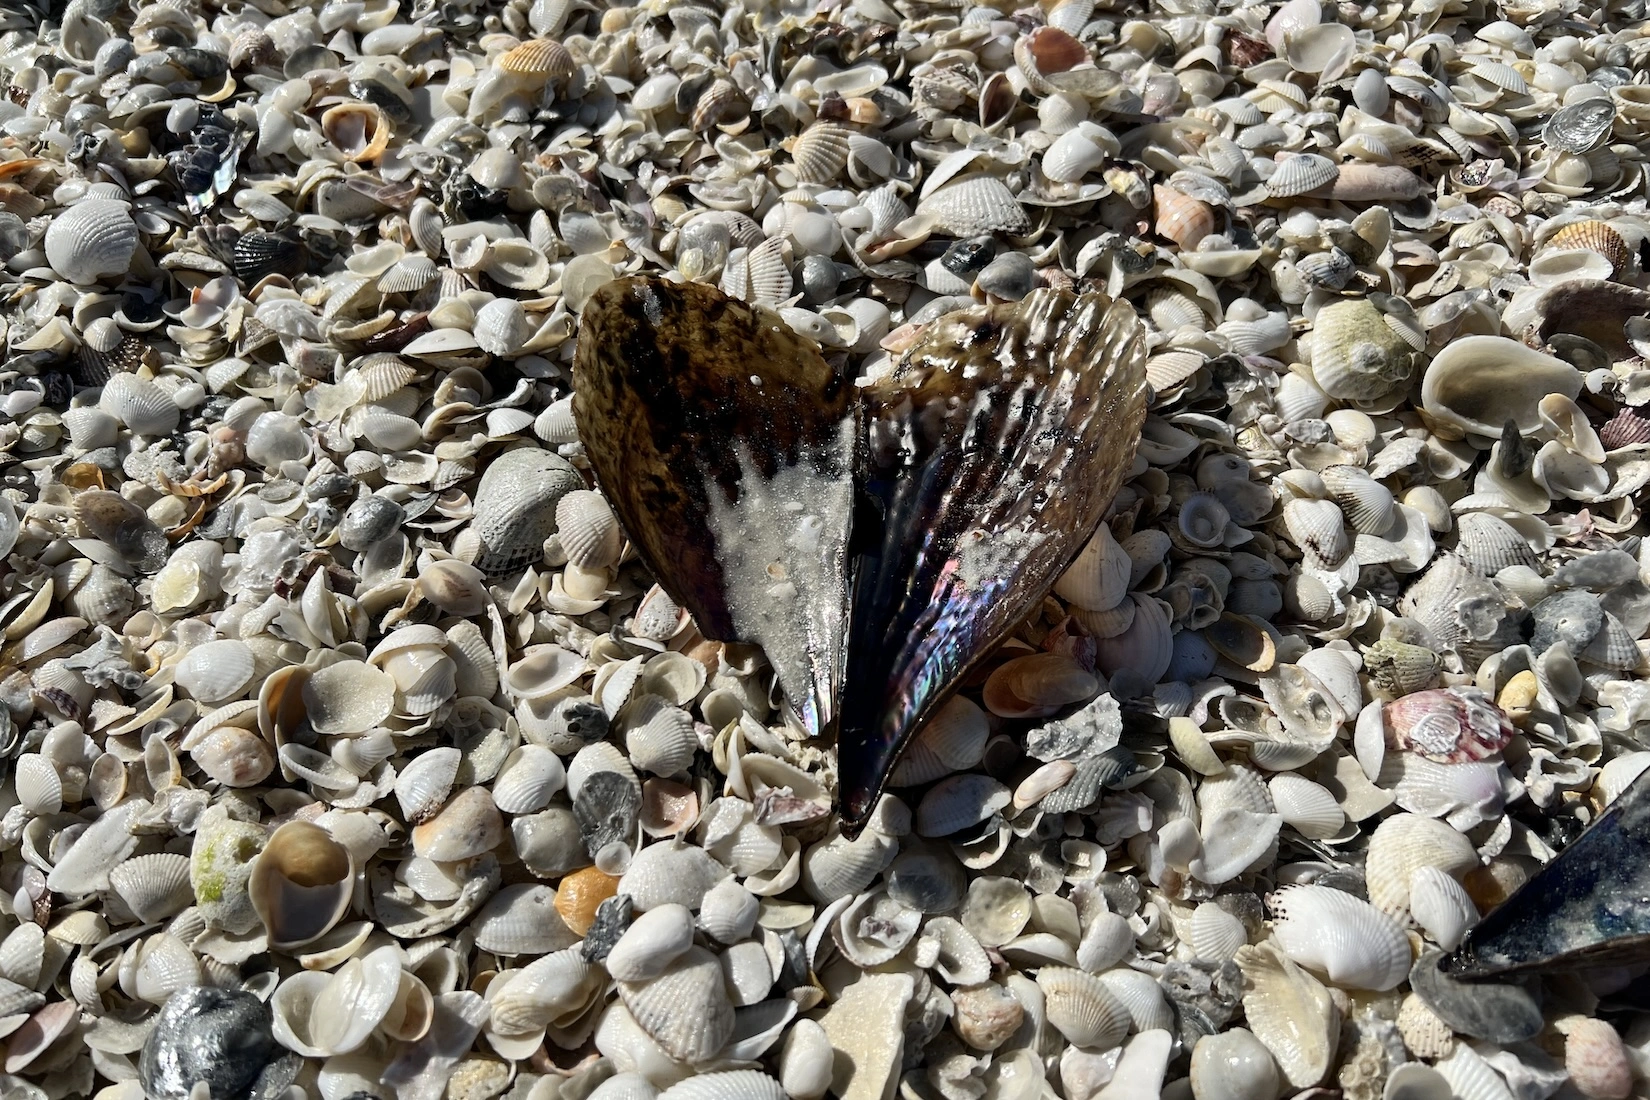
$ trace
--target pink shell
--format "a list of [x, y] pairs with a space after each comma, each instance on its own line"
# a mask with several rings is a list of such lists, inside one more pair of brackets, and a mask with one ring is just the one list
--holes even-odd
[[1392, 747], [1410, 750], [1438, 763], [1460, 763], [1482, 760], [1502, 750], [1516, 731], [1507, 716], [1482, 690], [1470, 686], [1415, 692], [1383, 707], [1388, 745]]

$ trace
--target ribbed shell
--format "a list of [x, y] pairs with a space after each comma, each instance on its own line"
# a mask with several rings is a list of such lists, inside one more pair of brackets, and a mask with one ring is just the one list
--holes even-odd
[[991, 729], [984, 711], [975, 703], [959, 694], [946, 702], [913, 738], [889, 777], [890, 785], [895, 787], [912, 786], [933, 781], [951, 773], [965, 770], [980, 763]]
[[972, 237], [1000, 233], [1015, 235], [1024, 234], [1030, 229], [1030, 219], [1023, 206], [1003, 182], [993, 176], [973, 176], [946, 184], [922, 199], [916, 213], [935, 217], [939, 230], [958, 237]]
[[1380, 823], [1370, 838], [1365, 866], [1365, 876], [1370, 902], [1383, 912], [1402, 919], [1408, 914], [1411, 877], [1419, 867], [1435, 867], [1457, 878], [1480, 866], [1477, 854], [1470, 840], [1442, 821], [1416, 814], [1398, 813]]
[[130, 858], [110, 872], [110, 885], [141, 922], [151, 922], [163, 920], [181, 911], [195, 901], [195, 895], [190, 880], [188, 856], [174, 853], [158, 853]]
[[541, 559], [545, 540], [556, 531], [556, 507], [563, 495], [584, 487], [584, 479], [570, 463], [554, 453], [530, 447], [508, 451], [488, 464], [475, 493], [472, 526], [482, 542], [475, 564], [489, 574], [511, 573]]
[[698, 746], [692, 715], [687, 711], [673, 705], [656, 695], [643, 695], [630, 704], [622, 716], [626, 748], [631, 764], [639, 770], [667, 776], [684, 771], [692, 761]]
[[670, 1087], [658, 1095], [658, 1100], [787, 1100], [787, 1095], [780, 1083], [760, 1070], [737, 1070], [697, 1075]]
[[575, 68], [574, 59], [565, 46], [552, 39], [535, 39], [523, 43], [501, 54], [494, 62], [496, 68], [503, 72], [519, 76], [539, 77], [549, 80], [558, 80], [571, 75]]
[[556, 512], [559, 539], [570, 563], [585, 569], [607, 568], [617, 562], [621, 551], [622, 535], [618, 521], [606, 501], [598, 491], [580, 489], [567, 494], [557, 503]]
[[48, 262], [70, 282], [83, 285], [95, 282], [102, 276], [121, 274], [127, 272], [138, 244], [138, 231], [127, 204], [113, 199], [94, 198], [80, 202], [54, 217], [47, 229], [44, 244]]
[[1044, 991], [1047, 1020], [1074, 1045], [1101, 1051], [1108, 1050], [1119, 1045], [1128, 1032], [1131, 1021], [1128, 1011], [1112, 992], [1095, 976], [1073, 968], [1046, 966], [1037, 975], [1037, 985]]
[[1282, 160], [1266, 183], [1268, 193], [1274, 197], [1291, 197], [1305, 194], [1332, 184], [1339, 174], [1339, 168], [1326, 157], [1309, 153], [1299, 153]]
[[1189, 920], [1185, 939], [1195, 958], [1221, 963], [1236, 956], [1237, 951], [1247, 943], [1247, 930], [1239, 918], [1210, 902], [1205, 902], [1196, 909]]
[[619, 982], [619, 995], [639, 1025], [673, 1058], [690, 1064], [704, 1061], [714, 1056], [734, 1033], [734, 1009], [724, 986], [722, 970], [716, 956], [703, 948], [691, 947], [659, 976], [645, 982]]
[[1571, 223], [1560, 229], [1545, 241], [1546, 247], [1554, 249], [1583, 249], [1598, 253], [1610, 261], [1612, 268], [1611, 277], [1619, 276], [1631, 262], [1631, 251], [1619, 233], [1606, 222], [1590, 219]]
[[472, 920], [469, 926], [474, 932], [476, 947], [503, 955], [540, 955], [563, 950], [575, 945], [578, 938], [566, 925], [555, 908], [557, 890], [543, 884], [517, 884], [502, 888]]
[[1272, 1053], [1290, 1084], [1305, 1089], [1318, 1083], [1329, 1070], [1340, 1031], [1340, 1017], [1333, 1000], [1324, 986], [1271, 944], [1242, 947], [1235, 957], [1246, 981], [1242, 1007], [1250, 1029]]
[[1487, 576], [1491, 576], [1503, 569], [1513, 565], [1524, 565], [1533, 568], [1537, 565], [1537, 557], [1528, 540], [1503, 519], [1483, 512], [1468, 512], [1459, 516], [1457, 522], [1459, 537], [1457, 552], [1465, 562]]
[[500, 811], [512, 814], [532, 813], [543, 809], [565, 784], [565, 768], [556, 754], [539, 745], [527, 744], [516, 748], [506, 760], [494, 782], [492, 790], [494, 801]]
[[104, 387], [99, 402], [100, 408], [117, 418], [135, 434], [145, 436], [166, 436], [176, 430], [181, 412], [169, 394], [152, 381], [127, 372], [112, 376]]
[[854, 133], [854, 128], [839, 122], [819, 121], [811, 125], [798, 136], [791, 150], [797, 178], [801, 183], [826, 183], [836, 179], [848, 161], [850, 153], [850, 139]]
[[1347, 988], [1378, 990], [1391, 989], [1405, 979], [1413, 962], [1409, 942], [1398, 923], [1369, 903], [1346, 892], [1320, 885], [1288, 886], [1273, 896], [1274, 919], [1273, 934], [1281, 949], [1296, 962], [1327, 974], [1332, 983]]

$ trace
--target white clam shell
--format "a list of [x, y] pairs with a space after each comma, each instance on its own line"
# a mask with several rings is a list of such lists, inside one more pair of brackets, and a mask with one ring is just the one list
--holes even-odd
[[1541, 399], [1556, 392], [1574, 400], [1582, 385], [1582, 373], [1570, 364], [1533, 350], [1516, 341], [1501, 336], [1470, 336], [1447, 345], [1429, 364], [1422, 379], [1421, 406], [1436, 419], [1481, 436], [1498, 438], [1506, 421], [1512, 420], [1523, 434], [1534, 434], [1542, 427], [1539, 411]]
[[171, 397], [154, 382], [134, 374], [121, 373], [109, 378], [99, 399], [99, 407], [125, 425], [135, 434], [142, 436], [164, 436], [176, 430], [181, 412]]
[[423, 751], [401, 768], [394, 785], [395, 794], [407, 821], [417, 824], [427, 820], [437, 812], [451, 789], [463, 756], [458, 749], [448, 746]]
[[1126, 1009], [1098, 977], [1070, 967], [1049, 966], [1041, 969], [1036, 980], [1044, 995], [1047, 1020], [1069, 1041], [1078, 1046], [1101, 1050], [1117, 1047], [1127, 1034], [1132, 1021]]
[[85, 285], [96, 282], [101, 276], [123, 274], [128, 270], [138, 245], [138, 230], [126, 202], [104, 198], [94, 198], [80, 202], [54, 217], [48, 226], [44, 242], [47, 258], [52, 267], [72, 283]]
[[1281, 949], [1295, 962], [1326, 974], [1332, 982], [1342, 987], [1378, 990], [1391, 989], [1406, 978], [1413, 960], [1408, 939], [1396, 921], [1361, 899], [1343, 891], [1312, 885], [1286, 887], [1275, 894], [1273, 935]]
[[1452, 875], [1438, 867], [1421, 865], [1412, 872], [1409, 885], [1409, 911], [1414, 920], [1436, 942], [1446, 950], [1453, 950], [1478, 918], [1477, 908], [1461, 883]]
[[171, 853], [156, 853], [128, 859], [109, 874], [111, 887], [141, 921], [150, 922], [162, 920], [179, 912], [195, 901], [194, 892], [190, 879], [189, 856]]
[[502, 766], [492, 788], [493, 800], [501, 812], [513, 814], [531, 813], [543, 809], [565, 784], [565, 769], [558, 757], [545, 747], [528, 744], [513, 750]]
[[690, 947], [653, 978], [642, 982], [620, 981], [618, 994], [638, 1024], [673, 1058], [691, 1064], [707, 1060], [716, 1054], [734, 1033], [734, 1006], [724, 985], [722, 969], [716, 957], [702, 948]]
[[652, 908], [638, 917], [613, 946], [604, 964], [610, 975], [621, 981], [644, 982], [658, 976], [693, 945], [694, 921], [692, 913], [683, 905], [671, 903]]
[[401, 955], [398, 947], [384, 946], [360, 958], [351, 958], [334, 975], [305, 970], [285, 980], [270, 999], [276, 1038], [283, 1046], [312, 1058], [351, 1052], [364, 1044], [389, 1013], [401, 989]]
[[1323, 985], [1271, 944], [1243, 947], [1236, 957], [1245, 979], [1243, 1006], [1249, 1028], [1274, 1056], [1285, 1079], [1296, 1088], [1308, 1087], [1328, 1073], [1340, 1033], [1340, 1016], [1333, 999]]
[[202, 703], [218, 703], [235, 698], [251, 683], [256, 669], [254, 654], [246, 642], [231, 639], [209, 642], [190, 651], [175, 668], [174, 675], [177, 686]]
[[572, 947], [578, 937], [568, 928], [555, 907], [556, 890], [540, 884], [517, 884], [502, 888], [481, 910], [472, 921], [477, 946], [501, 955], [546, 954]]

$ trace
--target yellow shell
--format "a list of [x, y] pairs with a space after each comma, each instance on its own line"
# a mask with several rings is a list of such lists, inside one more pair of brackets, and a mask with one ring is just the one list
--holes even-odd
[[554, 903], [557, 911], [571, 930], [582, 938], [594, 922], [597, 910], [602, 902], [616, 894], [619, 880], [595, 867], [589, 867], [566, 875], [558, 886]]
[[575, 68], [573, 56], [561, 43], [551, 39], [535, 39], [523, 43], [498, 56], [494, 66], [501, 71], [521, 76], [536, 76], [551, 80], [559, 80], [571, 75]]
[[1547, 240], [1546, 247], [1554, 249], [1584, 249], [1596, 252], [1610, 260], [1612, 267], [1612, 277], [1618, 276], [1625, 270], [1631, 259], [1631, 251], [1619, 233], [1605, 222], [1597, 220], [1583, 220], [1563, 227]]
[[324, 113], [321, 120], [322, 129], [329, 142], [350, 160], [364, 163], [378, 160], [386, 149], [391, 131], [391, 125], [376, 105], [359, 102], [349, 102], [331, 108]]

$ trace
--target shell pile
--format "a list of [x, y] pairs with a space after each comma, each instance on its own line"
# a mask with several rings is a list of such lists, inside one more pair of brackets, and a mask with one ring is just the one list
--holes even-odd
[[[1650, 1041], [1639, 954], [1592, 956], [1591, 969], [1477, 984], [1439, 964], [1597, 819], [1650, 791], [1650, 555], [1641, 508], [1650, 482], [1650, 59], [1640, 5], [1551, 0], [1042, 3], [496, 0], [0, 0], [0, 1029], [4, 1096], [18, 1100], [648, 1100], [1203, 1100], [1623, 1097], [1646, 1094]], [[846, 377], [875, 387], [938, 319], [966, 305], [1097, 290], [1140, 314], [1152, 404], [1120, 494], [1054, 590], [915, 736], [854, 839], [839, 814], [836, 747], [787, 720], [773, 669], [757, 646], [709, 640], [641, 564], [580, 443], [571, 394], [581, 311], [605, 283], [634, 274], [703, 283], [776, 314]], [[1579, 919], [1601, 935], [1645, 926], [1643, 895], [1607, 896]]]

